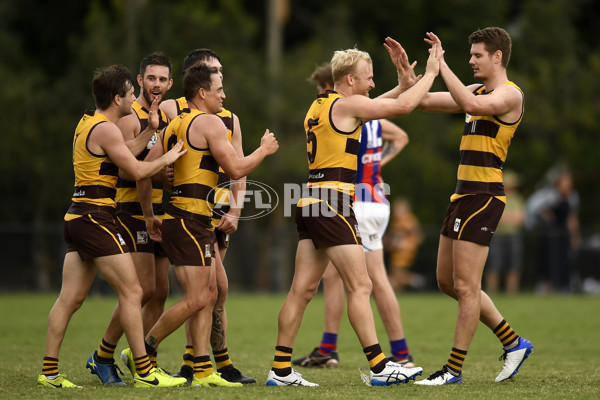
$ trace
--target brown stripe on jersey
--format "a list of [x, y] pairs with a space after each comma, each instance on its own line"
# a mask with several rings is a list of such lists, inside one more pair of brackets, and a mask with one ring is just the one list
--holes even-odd
[[73, 202], [69, 208], [67, 214], [82, 215], [90, 213], [103, 212], [108, 213], [114, 217], [115, 215], [115, 211], [114, 207], [108, 206], [100, 206], [93, 204], [81, 202]]
[[486, 182], [470, 181], [458, 180], [455, 191], [456, 194], [489, 194], [495, 196], [505, 196], [503, 183], [499, 182]]
[[221, 119], [228, 130], [233, 131], [233, 118], [230, 116], [224, 116], [218, 115]]
[[499, 157], [492, 153], [488, 152], [477, 151], [471, 150], [461, 150], [460, 153], [460, 165], [470, 165], [484, 167], [490, 167], [500, 169], [502, 169], [504, 163]]
[[[119, 188], [127, 188], [132, 189], [137, 188], [136, 183], [136, 181], [130, 181], [119, 178], [117, 181], [116, 187]], [[158, 182], [152, 181], [152, 188], [155, 189], [162, 189], [162, 183]]]
[[496, 138], [497, 135], [500, 128], [498, 124], [493, 123], [492, 121], [479, 119], [475, 119], [464, 125], [463, 135], [478, 135]]
[[360, 143], [359, 140], [348, 138], [346, 142], [346, 145], [345, 152], [350, 154], [357, 155], [360, 147]]
[[201, 160], [200, 163], [199, 168], [217, 173], [218, 173], [219, 167], [218, 163], [216, 161], [212, 156], [208, 155], [203, 155]]
[[[128, 213], [132, 215], [143, 215], [143, 211], [139, 202], [123, 202], [117, 204], [117, 212], [124, 212]], [[164, 214], [164, 208], [162, 204], [154, 203], [152, 204], [154, 215], [160, 215]]]
[[76, 186], [74, 191], [73, 198], [85, 198], [94, 199], [109, 198], [114, 199], [116, 195], [116, 189], [110, 187], [99, 185], [92, 185], [88, 186]]
[[170, 204], [169, 204], [166, 211], [168, 214], [175, 218], [192, 220], [199, 223], [203, 228], [209, 229], [213, 228], [212, 221], [212, 216], [206, 216], [189, 212], [189, 211], [184, 210]]
[[339, 168], [333, 168], [311, 169], [309, 172], [308, 182], [316, 182], [333, 181], [337, 181], [347, 183], [356, 183], [357, 171], [350, 169], [338, 167]]
[[214, 188], [206, 185], [198, 184], [184, 184], [173, 187], [172, 196], [183, 197], [205, 200], [211, 204], [214, 204]]
[[119, 176], [118, 175], [118, 168], [114, 163], [110, 162], [102, 162], [99, 171], [99, 175]]
[[[229, 179], [228, 175], [224, 172], [219, 171], [218, 175], [217, 186], [219, 186], [228, 182], [229, 182]], [[229, 189], [227, 188], [222, 188], [225, 189]]]

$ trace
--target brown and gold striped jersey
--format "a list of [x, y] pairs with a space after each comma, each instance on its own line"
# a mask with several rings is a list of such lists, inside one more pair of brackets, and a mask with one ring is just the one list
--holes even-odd
[[[474, 194], [489, 194], [506, 203], [506, 198], [504, 190], [502, 170], [506, 160], [508, 148], [517, 128], [522, 120], [524, 112], [524, 105], [519, 119], [513, 123], [508, 123], [501, 120], [496, 116], [474, 116], [467, 114], [460, 147], [460, 162], [457, 174], [457, 183], [455, 192], [449, 200], [454, 201], [464, 196]], [[483, 84], [474, 91], [475, 95], [488, 95]], [[522, 93], [520, 88], [510, 81], [503, 84], [514, 86]]]

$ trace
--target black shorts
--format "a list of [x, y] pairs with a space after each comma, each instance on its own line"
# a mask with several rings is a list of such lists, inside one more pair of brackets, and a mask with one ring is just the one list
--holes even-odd
[[325, 199], [314, 203], [296, 207], [295, 221], [299, 235], [299, 240], [307, 239], [311, 239], [316, 249], [340, 245], [355, 244], [362, 245], [360, 234], [358, 229], [358, 225], [351, 207], [346, 209], [343, 213], [336, 212]]
[[71, 207], [65, 218], [63, 232], [67, 248], [66, 253], [70, 252], [77, 251], [82, 260], [88, 260], [99, 257], [125, 253], [129, 251], [126, 243], [121, 235], [114, 218], [114, 210], [110, 207], [100, 207], [90, 205], [90, 209], [88, 213], [79, 213], [83, 210], [78, 210], [75, 215], [74, 207], [81, 208], [87, 206], [78, 204]]
[[477, 243], [482, 245], [489, 246], [492, 238], [504, 209], [505, 203], [490, 195], [479, 194], [463, 196], [455, 201], [450, 203], [448, 207], [441, 231], [441, 234], [455, 240], [462, 240]]
[[215, 236], [214, 231], [208, 229], [202, 224], [193, 220], [174, 218], [176, 219], [165, 219], [162, 226], [163, 246], [172, 265], [211, 266], [211, 258], [215, 256], [214, 250]]
[[145, 220], [135, 217], [130, 214], [121, 211], [117, 216], [117, 220], [119, 224], [119, 228], [122, 233], [126, 243], [131, 252], [137, 252], [152, 253], [160, 257], [167, 256], [159, 242], [155, 242], [151, 240], [147, 231]]

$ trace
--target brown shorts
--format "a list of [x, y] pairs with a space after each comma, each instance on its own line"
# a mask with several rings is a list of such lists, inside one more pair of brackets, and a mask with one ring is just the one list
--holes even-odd
[[126, 243], [131, 252], [137, 252], [152, 253], [160, 257], [165, 257], [166, 253], [162, 247], [161, 243], [152, 241], [147, 232], [145, 220], [133, 217], [132, 215], [125, 212], [120, 212], [117, 216], [117, 220], [119, 225], [119, 229], [122, 233]]
[[489, 246], [492, 238], [504, 209], [505, 203], [490, 195], [477, 194], [465, 196], [451, 203], [448, 207], [441, 231], [441, 234], [455, 240], [462, 240], [477, 243], [482, 245]]
[[[335, 212], [330, 208], [328, 201], [320, 201], [322, 202], [296, 207], [295, 221], [299, 235], [299, 240], [307, 239], [311, 239], [316, 249], [340, 245], [355, 244], [362, 245], [357, 221], [351, 208], [342, 214]], [[322, 212], [321, 207], [326, 207], [324, 216]]]
[[66, 253], [70, 252], [77, 251], [82, 260], [88, 260], [99, 257], [125, 253], [129, 251], [127, 245], [122, 236], [115, 222], [113, 213], [100, 211], [94, 211], [83, 215], [77, 216], [68, 214], [65, 219], [63, 231], [67, 247]]
[[215, 229], [216, 243], [219, 248], [228, 248], [229, 244], [229, 235], [218, 229]]
[[162, 226], [163, 246], [172, 265], [211, 266], [211, 258], [215, 257], [214, 250], [215, 235], [214, 231], [206, 229], [199, 222], [192, 220], [175, 218], [177, 219], [165, 219]]

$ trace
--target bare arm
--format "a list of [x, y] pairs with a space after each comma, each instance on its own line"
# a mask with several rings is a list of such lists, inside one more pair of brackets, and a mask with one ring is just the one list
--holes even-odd
[[430, 50], [430, 53], [425, 74], [420, 80], [407, 90], [394, 99], [385, 98], [369, 99], [367, 96], [357, 95], [342, 98], [336, 102], [332, 112], [332, 117], [335, 125], [340, 129], [347, 131], [355, 128], [358, 121], [362, 121], [388, 118], [408, 114], [420, 103], [422, 99], [431, 87], [435, 78], [439, 72], [439, 65], [443, 52], [441, 44], [435, 43]]
[[183, 143], [181, 142], [174, 146], [172, 150], [160, 157], [152, 161], [140, 161], [136, 159], [126, 145], [120, 130], [115, 124], [109, 123], [103, 123], [96, 127], [89, 136], [88, 143], [89, 149], [96, 154], [106, 154], [111, 160], [121, 171], [124, 177], [129, 180], [138, 180], [150, 177], [158, 172], [167, 165], [171, 164], [182, 155], [186, 152], [182, 149]]
[[[139, 199], [146, 225], [147, 230], [150, 237], [153, 241], [162, 242], [162, 236], [160, 228], [162, 224], [162, 221], [154, 215], [152, 203], [152, 178], [145, 178], [147, 179], [138, 180], [136, 183]], [[163, 142], [164, 129], [160, 135], [158, 140], [147, 155], [145, 161], [155, 160], [164, 155]]]
[[[220, 220], [216, 227], [218, 229], [228, 234], [234, 233], [237, 229], [239, 220], [244, 202], [244, 194], [246, 186], [246, 178], [245, 176], [235, 181], [232, 181], [230, 187], [230, 209]], [[233, 118], [234, 124], [231, 143], [235, 151], [238, 158], [243, 158], [244, 156], [242, 142], [241, 126], [240, 125], [239, 118], [233, 113]]]
[[267, 129], [261, 140], [261, 144], [254, 152], [247, 156], [240, 159], [231, 143], [227, 140], [226, 129], [219, 117], [211, 114], [205, 114], [198, 118], [194, 119], [189, 129], [189, 137], [190, 143], [196, 147], [203, 148], [210, 148], [211, 153], [217, 162], [230, 178], [235, 180], [243, 178], [251, 172], [269, 155], [273, 154], [277, 151], [279, 146], [273, 134]]
[[[521, 92], [512, 86], [506, 85], [500, 85], [494, 89], [491, 93], [485, 96], [476, 96], [472, 91], [477, 85], [465, 86], [453, 72], [442, 57], [440, 64], [440, 73], [449, 91], [452, 98], [457, 105], [468, 114], [477, 116], [486, 115], [494, 115], [503, 116], [507, 122], [512, 122], [517, 120], [521, 113], [522, 101], [523, 101]], [[438, 37], [432, 33], [427, 33], [428, 39], [425, 41], [431, 44], [441, 43]]]
[[409, 139], [407, 133], [400, 127], [388, 120], [380, 120], [382, 127], [382, 139], [386, 142], [382, 150], [382, 157], [380, 162], [382, 167], [390, 161], [409, 143]]
[[169, 121], [172, 121], [177, 115], [177, 109], [176, 100], [174, 99], [169, 99], [160, 103], [159, 107], [161, 111], [163, 111], [167, 117]]

